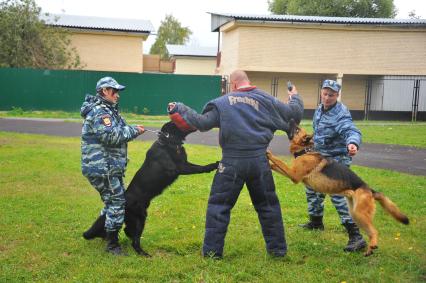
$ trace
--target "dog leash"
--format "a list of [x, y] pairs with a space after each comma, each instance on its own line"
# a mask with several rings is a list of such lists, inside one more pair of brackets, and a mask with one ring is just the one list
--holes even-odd
[[152, 130], [144, 128], [146, 129], [143, 130], [154, 133], [158, 135], [163, 135], [167, 138], [169, 137], [169, 133], [164, 133], [160, 131], [156, 130]]

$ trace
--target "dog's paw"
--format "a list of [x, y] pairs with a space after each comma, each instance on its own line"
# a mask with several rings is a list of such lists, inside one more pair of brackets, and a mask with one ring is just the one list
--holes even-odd
[[136, 253], [141, 256], [147, 257], [151, 257], [152, 256], [145, 251], [138, 245], [136, 245], [132, 244], [133, 247]]
[[378, 248], [378, 246], [376, 245], [372, 246], [370, 246], [368, 247], [366, 253], [365, 251], [364, 256], [369, 256], [373, 254], [373, 250]]
[[220, 162], [218, 160], [217, 162], [210, 164], [206, 166], [206, 172], [210, 172], [216, 170], [218, 167]]
[[142, 249], [137, 253], [141, 256], [148, 257], [148, 258], [153, 257], [151, 255], [146, 252]]

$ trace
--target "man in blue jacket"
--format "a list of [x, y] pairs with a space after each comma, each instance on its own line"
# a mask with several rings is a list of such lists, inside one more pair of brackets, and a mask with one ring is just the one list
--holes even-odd
[[[314, 113], [313, 122], [314, 138], [314, 148], [324, 156], [330, 157], [340, 163], [349, 167], [352, 160], [352, 156], [356, 154], [361, 143], [361, 133], [353, 124], [351, 115], [347, 107], [338, 101], [339, 93], [341, 87], [335, 80], [324, 80], [321, 91], [321, 103]], [[342, 224], [346, 229], [349, 235], [349, 240], [347, 245], [344, 250], [348, 252], [359, 251], [367, 245], [349, 213], [345, 197], [338, 195], [332, 195], [331, 200], [339, 215]], [[311, 230], [324, 230], [323, 215], [325, 194], [319, 193], [307, 187], [306, 194], [308, 205], [308, 213], [311, 220], [307, 223], [299, 226]]]
[[105, 205], [101, 212], [102, 215], [106, 215], [105, 225], [107, 244], [106, 251], [115, 255], [119, 255], [123, 254], [118, 241], [118, 234], [124, 222], [125, 204], [124, 187], [123, 178], [127, 164], [127, 142], [132, 140], [144, 132], [143, 126], [131, 126], [126, 123], [119, 113], [118, 107], [119, 91], [124, 90], [125, 86], [120, 85], [112, 77], [104, 77], [98, 81], [96, 86], [97, 96], [87, 95], [81, 109], [81, 115], [84, 119], [82, 130], [81, 150], [82, 154], [81, 162], [82, 168], [82, 174], [88, 179], [91, 184], [100, 194], [101, 198]]
[[258, 215], [266, 245], [267, 252], [273, 256], [284, 256], [287, 251], [284, 228], [279, 200], [275, 192], [275, 186], [270, 167], [266, 155], [266, 150], [276, 130], [288, 131], [290, 118], [300, 122], [303, 112], [303, 103], [294, 86], [290, 93], [289, 103], [284, 103], [263, 91], [252, 85], [244, 71], [238, 70], [230, 75], [231, 92], [207, 103], [201, 115], [190, 108], [181, 103], [169, 103], [169, 114], [179, 113], [187, 124], [201, 131], [206, 131], [215, 127], [219, 128], [219, 140], [222, 150], [222, 159], [219, 165], [212, 184], [207, 210], [204, 242], [202, 252], [205, 257], [221, 258], [223, 254], [224, 241], [230, 219], [230, 212], [236, 202], [242, 188], [246, 184], [253, 204]]

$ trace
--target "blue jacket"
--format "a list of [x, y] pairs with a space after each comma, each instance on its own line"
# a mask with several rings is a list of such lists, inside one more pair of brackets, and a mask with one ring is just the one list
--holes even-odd
[[[288, 104], [283, 103], [274, 97], [255, 87], [251, 87], [243, 91], [232, 92], [211, 101], [206, 104], [203, 111], [203, 115], [199, 115], [193, 110], [182, 104], [177, 104], [177, 110], [188, 124], [202, 131], [208, 130], [213, 127], [220, 127], [219, 141], [222, 148], [223, 156], [232, 157], [253, 157], [265, 154], [267, 148], [276, 130], [288, 131], [289, 127], [288, 123], [291, 118], [299, 122], [303, 114], [303, 102], [298, 95], [294, 95]], [[206, 116], [209, 116], [207, 124], [203, 122]]]
[[86, 95], [86, 97], [81, 108], [81, 115], [84, 119], [82, 130], [81, 149], [82, 153], [81, 162], [83, 176], [104, 176], [108, 175], [123, 176], [127, 165], [127, 142], [137, 137], [139, 133], [136, 127], [127, 125], [125, 121], [120, 115], [118, 111], [118, 105], [114, 105], [99, 96]]
[[361, 132], [357, 129], [353, 123], [351, 115], [346, 106], [339, 102], [326, 112], [321, 105], [315, 111], [313, 120], [314, 140], [314, 144], [315, 150], [320, 152], [323, 156], [348, 156], [347, 146], [352, 143], [359, 147], [361, 144]]

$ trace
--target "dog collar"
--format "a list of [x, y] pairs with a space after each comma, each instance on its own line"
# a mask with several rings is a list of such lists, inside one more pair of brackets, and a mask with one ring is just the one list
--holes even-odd
[[157, 143], [162, 146], [168, 146], [173, 148], [176, 147], [182, 147], [182, 146], [184, 142], [183, 140], [176, 141], [178, 140], [174, 138], [175, 136], [168, 133], [166, 134], [162, 132], [160, 132], [158, 136]]
[[313, 148], [311, 147], [307, 147], [302, 150], [294, 153], [294, 157], [296, 158], [305, 154], [309, 152], [312, 152], [313, 150]]

